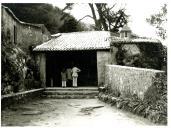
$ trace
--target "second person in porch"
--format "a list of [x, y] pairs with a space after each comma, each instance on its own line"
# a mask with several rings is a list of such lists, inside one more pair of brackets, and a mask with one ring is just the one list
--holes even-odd
[[77, 87], [77, 84], [78, 72], [82, 71], [78, 68], [76, 67], [73, 67], [72, 70], [73, 83], [73, 87]]

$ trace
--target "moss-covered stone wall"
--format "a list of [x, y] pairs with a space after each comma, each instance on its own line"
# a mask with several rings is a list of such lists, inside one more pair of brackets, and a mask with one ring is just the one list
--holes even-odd
[[164, 76], [164, 71], [149, 69], [138, 68], [132, 67], [123, 66], [115, 65], [108, 65], [106, 66], [105, 79], [105, 85], [107, 86], [114, 92], [118, 91], [120, 94], [121, 95], [125, 96], [125, 97], [136, 94], [140, 99], [144, 99], [144, 95], [149, 88], [155, 84], [157, 84], [156, 81], [161, 82], [161, 80], [162, 79], [158, 79], [158, 77], [162, 78], [163, 74]]

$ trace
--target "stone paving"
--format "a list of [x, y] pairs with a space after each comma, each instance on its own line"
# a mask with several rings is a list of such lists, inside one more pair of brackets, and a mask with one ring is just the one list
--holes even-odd
[[104, 127], [109, 127], [113, 128], [114, 126], [121, 127], [132, 127], [149, 126], [153, 125], [154, 126], [155, 125], [146, 119], [135, 115], [131, 113], [123, 111], [102, 102], [97, 99], [39, 99], [30, 102], [26, 104], [17, 105], [1, 111], [1, 125], [4, 126], [46, 126], [69, 127], [81, 127], [85, 127], [87, 128], [92, 127], [92, 128], [99, 127], [97, 128]]

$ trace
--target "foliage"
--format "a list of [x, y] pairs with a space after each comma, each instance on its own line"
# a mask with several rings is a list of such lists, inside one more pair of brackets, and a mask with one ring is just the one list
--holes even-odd
[[66, 6], [61, 10], [63, 11], [67, 10], [71, 10], [73, 8], [74, 4], [72, 3], [66, 3]]
[[[154, 122], [156, 123], [159, 122], [163, 124], [166, 124], [167, 122], [167, 77], [165, 76], [161, 77], [163, 78], [157, 79], [155, 80], [154, 85], [156, 87], [156, 91], [158, 95], [157, 96], [156, 95], [157, 99], [154, 103], [154, 101], [152, 101], [154, 98], [151, 99], [150, 97], [145, 98], [146, 102], [147, 100], [149, 104], [150, 104], [146, 110], [146, 111], [148, 114], [148, 118]], [[154, 95], [154, 90], [153, 93]], [[149, 100], [150, 98], [151, 100]]]
[[73, 16], [72, 18], [65, 20], [63, 26], [62, 25], [59, 29], [60, 32], [72, 32], [79, 31], [77, 27], [78, 25], [76, 24], [78, 24], [75, 18]]
[[82, 22], [78, 22], [78, 30], [80, 31], [84, 30], [85, 31], [94, 31], [95, 29], [93, 25], [91, 24], [84, 23]]
[[102, 26], [105, 31], [118, 32], [120, 27], [121, 29], [127, 22], [128, 17], [125, 13], [125, 9], [120, 9], [117, 11], [116, 12], [112, 10], [115, 6], [114, 4], [112, 7], [107, 6], [109, 5], [108, 4], [102, 3], [96, 3], [95, 6], [96, 4], [97, 11], [99, 15], [99, 19], [98, 19], [100, 26]]
[[114, 46], [118, 48], [118, 52], [116, 54], [116, 60], [118, 65], [122, 65], [136, 67], [146, 68], [157, 69], [161, 70], [163, 66], [161, 65], [167, 65], [166, 62], [167, 57], [165, 47], [160, 44], [142, 44], [136, 44], [136, 46], [140, 49], [140, 53], [135, 55], [128, 55], [126, 54], [130, 51], [123, 49], [124, 45], [116, 45]]
[[163, 47], [161, 49], [162, 53], [161, 51], [163, 57], [162, 60], [162, 70], [164, 70], [167, 74], [167, 47], [163, 45]]
[[[2, 24], [2, 33], [1, 31], [2, 37], [1, 51], [1, 55], [2, 75], [2, 79], [1, 84], [2, 82], [1, 91], [3, 95], [5, 94], [14, 93], [25, 90], [25, 89], [29, 89], [33, 88], [38, 87], [40, 86], [39, 78], [38, 79], [39, 74], [37, 74], [38, 72], [38, 67], [35, 66], [35, 62], [28, 63], [30, 62], [25, 60], [27, 59], [25, 58], [29, 58], [28, 52], [26, 55], [26, 52], [22, 51], [17, 45], [11, 42], [11, 33], [9, 28], [6, 32], [4, 29]], [[34, 77], [32, 81], [33, 81], [32, 84], [30, 84], [29, 83], [27, 87], [25, 83], [25, 78], [27, 71], [26, 72], [26, 67], [28, 67], [32, 72], [33, 70], [33, 77]], [[35, 86], [36, 85], [38, 86]]]
[[157, 29], [157, 33], [162, 39], [166, 39], [167, 37], [166, 33], [166, 29], [167, 17], [166, 18], [167, 14], [167, 4], [163, 4], [165, 5], [161, 8], [161, 10], [158, 14], [154, 14], [150, 16], [152, 17], [146, 19], [148, 23], [155, 27]]
[[[43, 24], [44, 24], [51, 33], [52, 34], [54, 34], [60, 32], [71, 32], [78, 31], [77, 26], [78, 25], [76, 20], [74, 17], [67, 13], [63, 12], [63, 10], [62, 10], [57, 7], [53, 7], [53, 6], [49, 4], [39, 3], [3, 3], [3, 4], [11, 9], [17, 17], [18, 18], [22, 21], [30, 23]], [[65, 8], [68, 9], [68, 8], [69, 7]]]
[[2, 38], [1, 53], [2, 63], [2, 88], [1, 86], [2, 94], [4, 94], [13, 92], [17, 92], [21, 89], [20, 87], [22, 86], [23, 82], [23, 73], [22, 69], [25, 64], [23, 59], [25, 56], [24, 52], [19, 48], [15, 46], [15, 45], [10, 42], [10, 31], [8, 30], [6, 35], [3, 30], [2, 28]]
[[[114, 4], [112, 7], [107, 6], [109, 5], [105, 3], [94, 3], [96, 4], [89, 3], [89, 6], [92, 12], [93, 17], [92, 17], [88, 15], [86, 16], [93, 18], [94, 22], [95, 22], [95, 26], [96, 30], [102, 30], [114, 32], [118, 32], [119, 30], [119, 28], [123, 27], [127, 22], [128, 17], [125, 13], [125, 10], [123, 9], [121, 9], [117, 11], [116, 12], [112, 10], [115, 6]], [[95, 10], [95, 7], [96, 7], [98, 15], [97, 17]], [[98, 17], [100, 18], [97, 18]]]

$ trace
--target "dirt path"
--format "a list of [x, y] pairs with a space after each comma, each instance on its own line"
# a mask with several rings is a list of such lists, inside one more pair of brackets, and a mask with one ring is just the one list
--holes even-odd
[[131, 113], [120, 110], [102, 102], [96, 99], [40, 99], [42, 100], [38, 100], [30, 102], [26, 104], [11, 107], [11, 108], [4, 110], [2, 110], [1, 117], [2, 117], [1, 122], [2, 126], [50, 126], [67, 127], [71, 128], [72, 127], [87, 127], [85, 128], [93, 127], [91, 128], [100, 127], [107, 127], [122, 126], [130, 127], [135, 126], [135, 127], [142, 126], [154, 125], [154, 124], [145, 119], [132, 114]]

